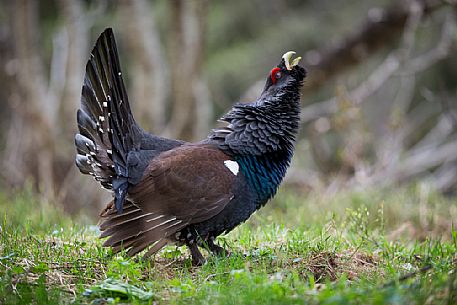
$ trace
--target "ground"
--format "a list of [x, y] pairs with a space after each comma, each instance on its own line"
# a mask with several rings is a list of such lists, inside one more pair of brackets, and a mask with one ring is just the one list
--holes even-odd
[[457, 229], [453, 227], [457, 218], [457, 199], [446, 198], [429, 191], [425, 184], [400, 189], [355, 191], [332, 194], [301, 194], [295, 190], [283, 188], [275, 199], [247, 222], [229, 234], [218, 238], [218, 243], [231, 250], [232, 255], [227, 258], [208, 256], [208, 263], [201, 267], [192, 267], [187, 249], [169, 246], [149, 260], [132, 259], [122, 254], [113, 255], [110, 250], [102, 247], [94, 221], [83, 217], [69, 218], [55, 205], [42, 202], [26, 191], [0, 198], [0, 211], [2, 216], [0, 254], [0, 304], [107, 304], [111, 303], [152, 304], [402, 304], [457, 304]]

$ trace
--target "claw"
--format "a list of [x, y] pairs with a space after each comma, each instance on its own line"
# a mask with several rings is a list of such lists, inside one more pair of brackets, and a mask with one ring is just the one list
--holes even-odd
[[285, 65], [287, 69], [288, 70], [292, 70], [292, 68], [298, 64], [301, 59], [301, 57], [299, 57], [295, 58], [291, 63], [290, 61], [293, 55], [297, 53], [293, 51], [288, 51], [290, 52], [286, 52], [282, 57], [284, 60]]

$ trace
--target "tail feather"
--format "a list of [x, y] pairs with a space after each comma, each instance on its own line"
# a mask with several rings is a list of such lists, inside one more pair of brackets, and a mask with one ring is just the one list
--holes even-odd
[[115, 208], [112, 204], [108, 206], [102, 216], [104, 219], [100, 225], [102, 231], [101, 238], [110, 236], [102, 245], [112, 247], [113, 251], [117, 252], [123, 249], [128, 250], [127, 254], [132, 256], [149, 247], [148, 251], [145, 256], [152, 255], [168, 243], [168, 238], [186, 226], [187, 224], [173, 217], [144, 212], [128, 201], [126, 201], [123, 214], [119, 215], [114, 212]]
[[[125, 202], [124, 207], [123, 214], [118, 214], [116, 210], [116, 209], [113, 208], [115, 202], [111, 201], [104, 210], [100, 213], [100, 217], [104, 218], [117, 219], [117, 217], [122, 217], [123, 215], [139, 209], [137, 206], [128, 201]], [[101, 231], [102, 230], [104, 230], [103, 226], [105, 225], [105, 222], [104, 222], [100, 224]]]
[[97, 129], [97, 125], [87, 113], [80, 109], [77, 114], [78, 125], [80, 134], [76, 134], [75, 139], [75, 145], [77, 149], [77, 154], [75, 160], [77, 166], [82, 173], [92, 175], [95, 179], [101, 183], [104, 188], [111, 189], [112, 187], [112, 178], [115, 173], [113, 168], [113, 164], [107, 153], [110, 149], [109, 143], [105, 144]]
[[79, 134], [78, 133], [75, 137], [75, 144], [77, 148], [78, 153], [81, 154], [90, 154], [91, 151], [96, 151], [96, 149], [93, 141], [83, 135]]
[[78, 111], [77, 118], [80, 135], [75, 136], [75, 143], [77, 150], [76, 164], [82, 173], [91, 174], [106, 187], [107, 186], [115, 192], [115, 203], [118, 213], [121, 213], [127, 192], [129, 175], [127, 162], [129, 152], [138, 149], [141, 142], [142, 131], [136, 123], [131, 112], [123, 80], [118, 57], [116, 44], [112, 30], [107, 28], [99, 37], [86, 66], [86, 72], [82, 90], [81, 106]]
[[[132, 221], [135, 221], [141, 218], [146, 217], [145, 213], [139, 209], [134, 210], [127, 212], [126, 212], [124, 208], [122, 215], [118, 215], [121, 217], [114, 218], [114, 216], [110, 222], [110, 227], [115, 227], [120, 226]], [[108, 228], [106, 224], [105, 224], [99, 228], [102, 230], [106, 230]]]
[[83, 174], [91, 174], [92, 172], [92, 167], [89, 160], [88, 161], [88, 157], [84, 155], [82, 155], [78, 153], [75, 160], [77, 166]]

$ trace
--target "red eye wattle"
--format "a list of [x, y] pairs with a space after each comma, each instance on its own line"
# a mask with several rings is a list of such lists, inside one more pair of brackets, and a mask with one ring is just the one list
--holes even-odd
[[282, 74], [281, 69], [278, 67], [274, 68], [273, 68], [270, 73], [270, 77], [272, 81], [273, 84], [275, 84], [278, 79], [281, 78]]

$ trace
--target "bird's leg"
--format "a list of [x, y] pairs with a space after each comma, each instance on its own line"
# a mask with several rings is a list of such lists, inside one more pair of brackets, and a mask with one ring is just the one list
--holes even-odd
[[214, 254], [218, 256], [224, 256], [229, 257], [231, 253], [229, 251], [222, 247], [214, 243], [214, 237], [209, 237], [211, 238], [208, 238], [207, 242], [209, 250]]
[[197, 243], [193, 242], [192, 243], [188, 242], [187, 245], [191, 253], [192, 259], [192, 264], [195, 266], [200, 266], [206, 263], [206, 261], [205, 259], [198, 248]]

